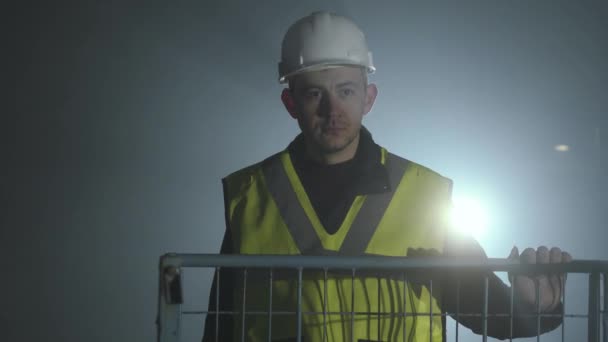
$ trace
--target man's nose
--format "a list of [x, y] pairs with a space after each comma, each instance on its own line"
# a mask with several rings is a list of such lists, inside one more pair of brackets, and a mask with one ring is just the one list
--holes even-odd
[[335, 116], [339, 115], [340, 111], [340, 106], [339, 99], [334, 95], [328, 92], [322, 98], [320, 112], [320, 116], [329, 117]]

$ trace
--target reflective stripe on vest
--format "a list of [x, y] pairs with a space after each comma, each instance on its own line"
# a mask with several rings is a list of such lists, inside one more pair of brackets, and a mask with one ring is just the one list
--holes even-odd
[[[287, 226], [301, 254], [306, 255], [325, 255], [336, 254], [335, 251], [324, 249], [319, 238], [312, 224], [301, 205], [291, 184], [282, 162], [279, 158], [271, 158], [262, 163], [263, 174], [269, 191], [272, 195]], [[374, 232], [394, 194], [394, 187], [386, 192], [372, 196], [368, 196], [360, 209], [341, 246], [338, 255], [363, 255]], [[389, 177], [389, 184], [398, 184], [403, 176], [408, 162], [389, 153], [385, 162]]]

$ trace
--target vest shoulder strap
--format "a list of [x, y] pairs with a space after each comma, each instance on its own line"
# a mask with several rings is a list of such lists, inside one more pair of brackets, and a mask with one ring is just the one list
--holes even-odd
[[336, 252], [324, 249], [320, 240], [311, 222], [298, 199], [295, 191], [289, 179], [282, 158], [289, 158], [288, 152], [284, 151], [263, 161], [261, 164], [262, 171], [267, 188], [273, 198], [276, 205], [289, 231], [301, 254], [316, 255], [327, 255], [336, 254]]
[[388, 174], [389, 181], [389, 185], [385, 192], [374, 194], [368, 194], [363, 205], [357, 215], [340, 249], [340, 253], [346, 255], [363, 255], [383, 216], [397, 189], [410, 162], [407, 160], [390, 153], [383, 150], [386, 155], [384, 163]]

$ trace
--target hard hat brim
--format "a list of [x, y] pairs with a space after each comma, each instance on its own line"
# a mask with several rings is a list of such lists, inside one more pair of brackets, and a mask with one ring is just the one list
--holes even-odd
[[354, 63], [349, 61], [336, 61], [332, 62], [319, 63], [312, 65], [300, 68], [295, 71], [282, 76], [279, 79], [279, 83], [284, 84], [288, 82], [291, 77], [304, 73], [317, 71], [335, 68], [344, 67], [356, 67], [366, 69], [368, 74], [373, 74], [376, 69], [374, 66], [370, 66], [362, 65], [358, 63]]

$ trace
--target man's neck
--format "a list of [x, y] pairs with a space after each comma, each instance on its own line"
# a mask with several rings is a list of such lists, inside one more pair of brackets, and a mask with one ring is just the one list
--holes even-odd
[[315, 161], [322, 164], [327, 165], [332, 165], [342, 163], [350, 160], [355, 157], [360, 140], [360, 134], [358, 134], [354, 140], [343, 149], [339, 151], [328, 153], [323, 152], [315, 146], [310, 145], [312, 144], [307, 144], [306, 149], [308, 156]]

